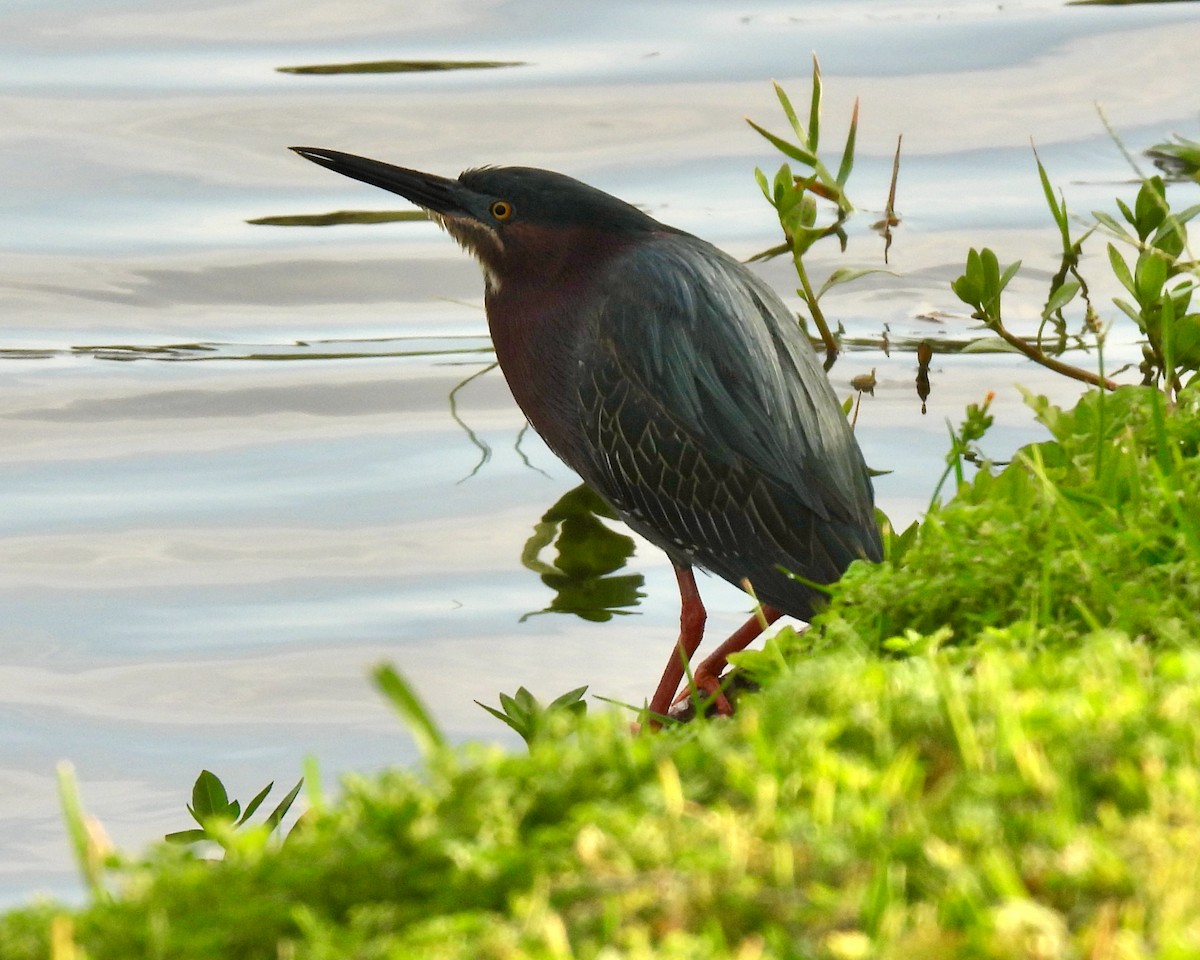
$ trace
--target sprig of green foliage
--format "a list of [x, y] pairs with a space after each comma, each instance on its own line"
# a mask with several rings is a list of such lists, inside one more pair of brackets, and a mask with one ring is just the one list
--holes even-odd
[[501, 710], [476, 701], [477, 705], [518, 733], [527, 744], [531, 744], [540, 737], [562, 734], [563, 725], [559, 719], [565, 717], [576, 719], [586, 715], [587, 705], [583, 697], [588, 687], [582, 686], [563, 694], [544, 706], [522, 685], [513, 696], [499, 693]]
[[[808, 124], [802, 124], [786, 92], [777, 82], [773, 87], [795, 138], [793, 142], [778, 136], [748, 118], [748, 124], [794, 163], [805, 169], [798, 174], [785, 162], [770, 179], [759, 167], [755, 171], [756, 179], [767, 201], [775, 210], [785, 238], [784, 244], [758, 254], [754, 259], [762, 259], [789, 252], [801, 285], [797, 292], [805, 304], [831, 359], [837, 354], [839, 347], [820, 306], [820, 300], [830, 288], [876, 270], [839, 268], [831, 273], [819, 288], [813, 287], [804, 258], [816, 242], [830, 236], [837, 236], [844, 251], [847, 239], [843, 224], [854, 209], [845, 191], [845, 185], [853, 168], [858, 122], [858, 102], [854, 106], [848, 132], [836, 174], [830, 171], [819, 155], [822, 93], [823, 89], [819, 65], [814, 55]], [[818, 223], [819, 200], [833, 206], [833, 218], [827, 222]]]
[[1198, 264], [1182, 260], [1187, 246], [1187, 223], [1200, 213], [1200, 203], [1175, 214], [1169, 205], [1164, 180], [1156, 176], [1143, 181], [1132, 209], [1118, 198], [1117, 204], [1125, 223], [1100, 210], [1092, 214], [1118, 241], [1138, 250], [1132, 269], [1115, 244], [1106, 245], [1113, 273], [1133, 298], [1133, 303], [1117, 297], [1114, 304], [1135, 323], [1145, 339], [1142, 364], [1143, 382], [1161, 382], [1169, 397], [1176, 395], [1186, 375], [1200, 370], [1200, 312], [1189, 312], [1193, 294], [1200, 283]]
[[950, 448], [946, 455], [946, 469], [935, 487], [930, 506], [931, 511], [936, 507], [942, 487], [953, 473], [955, 479], [955, 490], [962, 486], [966, 479], [964, 463], [984, 464], [988, 462], [977, 445], [993, 424], [995, 418], [988, 412], [995, 393], [988, 392], [982, 404], [969, 404], [963, 422], [957, 430], [947, 422], [950, 438]]
[[447, 740], [436, 720], [408, 680], [389, 664], [380, 664], [372, 673], [377, 687], [404, 722], [415, 742], [422, 757], [428, 761], [447, 750]]
[[240, 802], [229, 797], [227, 790], [220, 778], [208, 770], [202, 770], [193, 785], [191, 802], [186, 808], [199, 827], [168, 833], [165, 840], [179, 844], [210, 842], [217, 844], [228, 854], [251, 848], [260, 849], [269, 837], [275, 833], [300, 792], [304, 782], [302, 777], [261, 824], [248, 824], [249, 820], [259, 808], [274, 787], [273, 781], [260, 790], [247, 804], [243, 812]]
[[1200, 213], [1200, 203], [1175, 213], [1170, 206], [1162, 177], [1145, 178], [1132, 208], [1119, 198], [1115, 201], [1125, 223], [1102, 211], [1093, 211], [1095, 222], [1080, 238], [1072, 238], [1065, 199], [1056, 196], [1045, 169], [1035, 152], [1039, 177], [1050, 212], [1062, 238], [1062, 262], [1052, 279], [1042, 314], [1043, 326], [1051, 322], [1059, 333], [1055, 352], [1061, 353], [1066, 346], [1066, 321], [1062, 311], [1078, 296], [1085, 305], [1083, 330], [1074, 339], [1081, 345], [1095, 344], [1100, 370], [1095, 372], [1062, 362], [1045, 349], [1040, 329], [1034, 343], [1014, 334], [1004, 324], [1001, 313], [1001, 294], [1020, 268], [1020, 260], [1001, 269], [994, 251], [970, 249], [964, 272], [950, 284], [956, 296], [973, 309], [973, 316], [1010, 345], [1036, 362], [1060, 374], [1112, 391], [1118, 385], [1103, 372], [1103, 349], [1107, 328], [1093, 307], [1080, 267], [1084, 241], [1102, 227], [1118, 241], [1139, 251], [1132, 268], [1114, 242], [1107, 245], [1108, 261], [1115, 276], [1134, 299], [1132, 303], [1119, 297], [1113, 303], [1135, 323], [1143, 339], [1142, 383], [1160, 385], [1170, 400], [1200, 369], [1200, 312], [1191, 311], [1192, 297], [1200, 282], [1200, 264], [1186, 257], [1188, 242], [1187, 223]]

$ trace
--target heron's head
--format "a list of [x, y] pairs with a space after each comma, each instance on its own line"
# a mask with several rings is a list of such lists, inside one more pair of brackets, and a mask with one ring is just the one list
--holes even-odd
[[482, 263], [490, 288], [498, 290], [511, 278], [558, 277], [564, 266], [581, 270], [608, 251], [620, 248], [664, 226], [636, 207], [566, 175], [531, 167], [483, 167], [467, 170], [455, 180], [333, 150], [293, 146], [301, 156], [344, 175], [401, 195], [421, 207]]

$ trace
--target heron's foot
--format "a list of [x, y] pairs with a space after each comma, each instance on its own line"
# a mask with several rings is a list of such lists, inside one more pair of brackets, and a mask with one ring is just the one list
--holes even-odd
[[721, 663], [715, 672], [706, 661], [694, 672], [690, 687], [684, 689], [675, 700], [671, 707], [675, 708], [688, 703], [695, 693], [697, 704], [707, 703], [708, 707], [707, 712], [715, 711], [720, 716], [731, 716], [735, 709], [725, 694], [723, 679], [719, 674], [725, 665]]

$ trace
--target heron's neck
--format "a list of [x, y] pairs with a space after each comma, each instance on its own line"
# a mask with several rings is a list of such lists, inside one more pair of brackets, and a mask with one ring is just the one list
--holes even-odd
[[515, 400], [533, 427], [559, 456], [570, 461], [578, 413], [578, 345], [585, 328], [584, 318], [574, 304], [569, 290], [510, 281], [489, 290], [485, 299], [490, 330], [498, 361]]

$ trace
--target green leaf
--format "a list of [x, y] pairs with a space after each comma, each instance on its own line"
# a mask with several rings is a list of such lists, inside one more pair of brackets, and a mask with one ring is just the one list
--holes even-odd
[[221, 780], [206, 769], [201, 771], [194, 784], [192, 792], [192, 803], [189, 809], [195, 819], [203, 825], [205, 820], [215, 816], [228, 817], [230, 805], [226, 789]]
[[781, 152], [791, 158], [811, 167], [817, 163], [817, 157], [810, 151], [800, 146], [791, 143], [771, 133], [752, 120], [747, 119], [747, 123], [757, 132], [766, 139]]
[[85, 883], [94, 900], [105, 901], [109, 896], [104, 880], [104, 859], [98, 855], [97, 843], [88, 827], [88, 818], [84, 808], [73, 766], [68, 761], [60, 761], [56, 768], [59, 798], [64, 819], [78, 867]]
[[495, 708], [476, 700], [475, 703], [490, 714], [507, 725], [517, 733], [528, 743], [533, 733], [523, 724], [521, 724], [505, 713]]
[[[844, 187], [853, 166], [857, 135], [859, 103], [856, 97], [846, 141], [836, 177], [836, 182], [839, 187]], [[839, 201], [839, 208], [846, 210], [851, 209], [848, 201], [843, 195]]]
[[1173, 218], [1181, 224], [1185, 224], [1200, 214], [1200, 204], [1195, 204], [1178, 213], [1174, 214]]
[[1052, 291], [1042, 311], [1042, 317], [1047, 318], [1067, 305], [1075, 296], [1082, 287], [1078, 281], [1065, 281]]
[[980, 290], [978, 284], [974, 282], [968, 271], [951, 282], [951, 289], [961, 301], [978, 310], [981, 302]]
[[1174, 217], [1167, 217], [1157, 230], [1151, 242], [1152, 247], [1159, 251], [1163, 255], [1173, 261], [1179, 258], [1186, 246], [1187, 237], [1185, 227]]
[[991, 298], [999, 291], [1000, 277], [999, 263], [996, 254], [989, 248], [984, 248], [980, 253], [980, 261], [982, 273], [982, 280], [985, 297]]
[[774, 199], [766, 176], [760, 168], [755, 167], [755, 179], [768, 203], [774, 205]]
[[1167, 278], [1167, 263], [1162, 257], [1150, 252], [1145, 252], [1138, 257], [1134, 272], [1134, 294], [1139, 303], [1144, 307], [1157, 303], [1161, 296], [1163, 286]]
[[168, 833], [164, 839], [170, 843], [181, 844], [189, 844], [203, 841], [208, 839], [209, 835], [205, 830], [196, 828]]
[[1165, 184], [1160, 177], [1153, 177], [1144, 181], [1135, 201], [1134, 220], [1139, 239], [1145, 241], [1163, 221], [1169, 207], [1165, 198]]
[[1100, 211], [1093, 211], [1093, 216], [1097, 221], [1119, 237], [1133, 243], [1134, 239], [1128, 232], [1117, 220], [1107, 213]]
[[807, 144], [810, 149], [816, 154], [818, 149], [820, 122], [820, 110], [822, 98], [822, 83], [818, 59], [814, 53], [813, 58], [812, 87]]
[[778, 100], [789, 123], [798, 140], [803, 141], [807, 139], [806, 134], [799, 122], [797, 115], [785, 90], [777, 81], [772, 83]]
[[[808, 194], [798, 190], [793, 196], [788, 204], [780, 210], [781, 223], [789, 235], [795, 236], [812, 227], [816, 220], [817, 208], [815, 200]], [[820, 233], [824, 233], [823, 228]]]
[[302, 777], [288, 793], [267, 818], [265, 823], [269, 830], [275, 830], [296, 799], [305, 781]]
[[1114, 274], [1121, 283], [1132, 295], [1137, 296], [1137, 288], [1127, 263], [1111, 241], [1107, 246], [1108, 254], [1111, 268]]
[[581, 699], [589, 687], [584, 685], [567, 692], [553, 700], [546, 710], [565, 709], [580, 713], [586, 710], [586, 703]]
[[1143, 316], [1135, 307], [1124, 300], [1119, 298], [1114, 298], [1112, 302], [1137, 324], [1138, 327], [1144, 329], [1145, 323]]
[[886, 273], [890, 275], [895, 275], [893, 271], [882, 268], [836, 268], [827, 278], [817, 292], [818, 299], [824, 295], [827, 290], [837, 285], [850, 282], [866, 275], [877, 273]]
[[274, 780], [265, 786], [250, 802], [246, 807], [245, 811], [237, 822], [237, 826], [246, 822], [258, 808], [274, 786]]
[[1170, 290], [1169, 295], [1174, 302], [1177, 313], [1181, 315], [1187, 312], [1193, 293], [1200, 288], [1200, 283], [1193, 282], [1189, 280], [1185, 280]]
[[531, 717], [530, 712], [515, 698], [506, 694], [502, 693], [499, 696], [501, 705], [506, 715], [516, 722], [524, 726], [529, 724]]
[[1200, 370], [1200, 314], [1193, 313], [1177, 318], [1175, 326], [1175, 339], [1176, 365], [1191, 370]]
[[1059, 202], [1061, 194], [1057, 198], [1047, 173], [1035, 148], [1034, 154], [1043, 193], [1054, 220], [1059, 228], [1063, 244], [1064, 250], [1070, 249], [1069, 225], [1065, 197]]
[[781, 212], [791, 201], [792, 194], [795, 190], [795, 179], [789, 165], [785, 163], [777, 171], [772, 186], [773, 205]]
[[1137, 223], [1137, 218], [1131, 209], [1119, 198], [1115, 201], [1118, 208], [1130, 225], [1136, 229]]
[[1017, 260], [1007, 267], [1000, 278], [997, 290], [997, 295], [1005, 289], [1010, 281], [1014, 277], [1021, 267], [1022, 261]]

